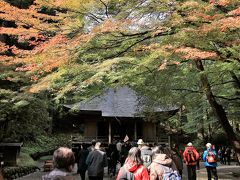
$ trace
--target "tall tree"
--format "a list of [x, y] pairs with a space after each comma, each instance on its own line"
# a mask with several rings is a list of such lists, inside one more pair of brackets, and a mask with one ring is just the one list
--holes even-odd
[[[18, 19], [16, 13], [13, 18], [1, 13], [4, 19], [11, 21], [15, 19], [18, 27], [27, 29], [26, 22], [34, 36], [40, 32], [52, 37], [41, 46], [37, 46], [37, 53], [32, 56], [27, 56], [19, 61], [14, 58], [14, 62], [22, 62], [16, 65], [15, 71], [31, 77], [34, 83], [30, 89], [31, 93], [41, 89], [49, 89], [56, 95], [56, 99], [64, 99], [75, 101], [89, 96], [108, 86], [114, 86], [118, 84], [127, 84], [135, 88], [138, 92], [151, 97], [152, 101], [144, 102], [154, 107], [157, 103], [175, 104], [179, 105], [186, 104], [189, 109], [198, 106], [190, 101], [200, 102], [208, 102], [220, 124], [225, 131], [240, 158], [240, 151], [239, 140], [229, 121], [238, 119], [239, 113], [239, 52], [240, 2], [236, 0], [200, 0], [196, 1], [188, 0], [178, 0], [174, 1], [162, 0], [119, 1], [113, 0], [87, 0], [82, 2], [75, 0], [61, 1], [35, 1], [50, 10], [42, 9], [29, 12], [23, 9], [15, 9], [18, 14], [22, 13], [24, 17], [28, 17], [32, 21], [26, 21], [27, 18]], [[18, 56], [17, 51], [9, 50], [10, 45], [5, 43], [0, 45], [4, 51], [4, 55], [14, 54]], [[58, 11], [57, 15], [40, 15], [43, 11], [52, 14], [51, 8]], [[12, 80], [8, 71], [2, 79]], [[1, 30], [2, 34], [8, 34], [7, 26]], [[5, 8], [11, 6], [1, 1]], [[49, 21], [54, 23], [46, 26]], [[11, 62], [8, 58], [4, 63]], [[68, 12], [66, 16], [61, 12]], [[30, 37], [24, 35], [25, 39]]]
[[[194, 61], [196, 67], [199, 72], [200, 87], [205, 94], [212, 110], [228, 137], [237, 152], [238, 159], [240, 159], [240, 144], [237, 136], [229, 122], [226, 111], [228, 111], [228, 107], [224, 106], [225, 101], [232, 102], [231, 104], [236, 106], [239, 101], [238, 88], [233, 85], [240, 81], [231, 77], [231, 72], [239, 78], [239, 49], [240, 51], [239, 42], [235, 42], [239, 37], [239, 30], [240, 26], [239, 21], [239, 7], [238, 9], [239, 2], [235, 1], [213, 1], [207, 2], [203, 1], [196, 2], [184, 1], [180, 5], [178, 10], [180, 17], [180, 21], [184, 22], [179, 32], [183, 35], [178, 39], [182, 39], [181, 43], [173, 48], [173, 54], [179, 53], [178, 56], [182, 59]], [[223, 76], [217, 76], [216, 71], [219, 74], [223, 74]], [[215, 84], [219, 84], [217, 89]], [[186, 7], [186, 11], [180, 11], [181, 9], [185, 10]], [[218, 88], [224, 88], [224, 91]], [[187, 23], [191, 24], [186, 26]], [[216, 70], [213, 69], [215, 66]]]
[[[129, 84], [149, 95], [157, 102], [171, 99], [180, 102], [185, 98], [185, 101], [193, 99], [186, 99], [192, 97], [199, 98], [205, 94], [211, 108], [235, 149], [240, 159], [240, 147], [239, 140], [230, 123], [226, 112], [232, 107], [237, 111], [239, 100], [239, 29], [240, 25], [239, 16], [239, 1], [233, 0], [207, 1], [195, 1], [183, 0], [174, 2], [158, 1], [142, 1], [138, 4], [127, 4], [130, 11], [123, 19], [119, 14], [123, 14], [124, 10], [111, 18], [104, 21], [98, 26], [92, 29], [92, 35], [90, 39], [76, 49], [78, 57], [77, 62], [81, 64], [91, 64], [91, 67], [98, 69], [101, 63], [112, 62], [108, 64], [110, 68], [101, 73], [90, 73], [83, 81], [92, 84], [106, 84], [110, 81], [114, 82], [118, 81], [125, 83], [130, 80]], [[187, 94], [188, 97], [182, 97]], [[77, 82], [75, 86], [77, 89]]]

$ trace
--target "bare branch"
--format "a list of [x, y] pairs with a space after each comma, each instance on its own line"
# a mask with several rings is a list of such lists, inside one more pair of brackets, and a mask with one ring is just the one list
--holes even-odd
[[230, 98], [228, 98], [224, 96], [220, 96], [214, 95], [215, 98], [218, 98], [230, 101], [233, 101], [240, 100], [240, 97]]
[[175, 30], [174, 29], [170, 29], [169, 31], [160, 32], [154, 35], [155, 36], [151, 35], [151, 34], [139, 40], [138, 40], [126, 48], [120, 52], [114, 55], [112, 55], [108, 57], [107, 56], [107, 60], [109, 58], [118, 57], [126, 52], [136, 45], [148, 39], [149, 39], [159, 36], [165, 36], [170, 35], [175, 33]]
[[172, 89], [170, 90], [179, 91], [186, 91], [192, 93], [197, 93], [202, 94], [203, 92], [199, 90], [194, 90], [182, 88], [175, 88], [177, 89]]
[[106, 3], [101, 0], [99, 0], [105, 7], [105, 13], [107, 18], [109, 18], [108, 11], [108, 7]]
[[230, 73], [234, 83], [234, 86], [238, 89], [240, 89], [240, 81], [236, 74], [232, 71], [230, 71]]
[[212, 84], [211, 87], [216, 86], [222, 85], [230, 83], [234, 83], [236, 81], [231, 80], [233, 81], [228, 81], [220, 83]]

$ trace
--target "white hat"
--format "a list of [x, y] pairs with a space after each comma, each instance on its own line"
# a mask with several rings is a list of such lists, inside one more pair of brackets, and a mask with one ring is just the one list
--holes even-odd
[[193, 145], [190, 141], [187, 145], [187, 146], [192, 147]]
[[206, 146], [207, 148], [211, 148], [212, 144], [211, 146], [211, 143], [207, 143]]
[[143, 140], [141, 139], [139, 139], [137, 143], [138, 145], [142, 145], [145, 144]]
[[101, 143], [100, 142], [96, 142], [95, 147], [94, 148], [99, 150], [101, 145]]

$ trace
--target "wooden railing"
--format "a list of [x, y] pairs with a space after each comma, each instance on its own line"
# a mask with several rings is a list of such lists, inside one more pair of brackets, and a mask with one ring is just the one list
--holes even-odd
[[[80, 142], [91, 143], [92, 140], [98, 141], [104, 143], [108, 143], [108, 136], [88, 136], [84, 137], [72, 137], [72, 142]], [[145, 138], [143, 138], [143, 141], [147, 143], [153, 143], [162, 144], [168, 146], [170, 145], [170, 136], [161, 136], [161, 137]]]
[[163, 145], [170, 146], [170, 136], [161, 136], [163, 137], [148, 138], [144, 138], [143, 141], [147, 143], [155, 143]]
[[72, 137], [72, 142], [87, 142], [91, 143], [92, 139], [93, 140], [101, 142], [106, 142], [104, 143], [108, 142], [108, 136], [88, 136], [84, 137]]

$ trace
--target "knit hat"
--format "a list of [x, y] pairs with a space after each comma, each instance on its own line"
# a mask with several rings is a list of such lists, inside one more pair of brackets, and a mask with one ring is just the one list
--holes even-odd
[[137, 143], [138, 145], [142, 145], [145, 144], [143, 140], [141, 139], [139, 139]]
[[95, 149], [99, 150], [101, 146], [101, 143], [100, 142], [96, 142], [95, 147]]
[[192, 147], [193, 145], [190, 141], [187, 145], [187, 146]]
[[206, 146], [208, 149], [212, 147], [211, 143], [207, 143]]

